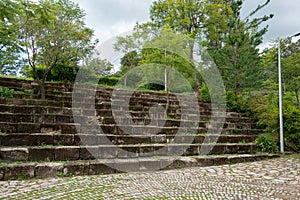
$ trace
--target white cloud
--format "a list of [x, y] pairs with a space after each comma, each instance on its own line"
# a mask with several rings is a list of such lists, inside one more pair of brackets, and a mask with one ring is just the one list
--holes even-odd
[[[261, 16], [269, 14], [274, 14], [273, 19], [269, 20], [265, 25], [269, 24], [269, 30], [266, 34], [264, 38], [264, 43], [268, 43], [278, 38], [283, 38], [294, 34], [300, 32], [300, 4], [296, 3], [295, 0], [271, 0], [270, 4], [266, 7], [257, 13], [257, 16]], [[246, 0], [243, 14], [245, 15], [250, 11], [256, 8], [258, 4], [266, 1], [264, 0]]]
[[132, 30], [136, 22], [142, 22], [147, 21], [149, 17], [148, 12], [150, 6], [153, 0], [72, 0], [75, 2], [79, 3], [80, 7], [85, 10], [87, 14], [86, 19], [87, 25], [95, 30], [95, 34], [98, 39], [102, 42], [120, 33]]
[[[87, 25], [95, 30], [96, 37], [102, 42], [120, 33], [132, 30], [133, 27], [137, 21], [142, 22], [149, 20], [149, 10], [151, 3], [155, 0], [72, 0], [75, 2], [79, 3], [80, 7], [85, 10], [87, 14], [86, 19]], [[300, 4], [296, 3], [295, 0], [271, 0], [269, 5], [257, 13], [257, 16], [262, 16], [268, 14], [275, 14], [274, 18], [264, 24], [269, 26], [269, 30], [264, 38], [264, 44], [261, 46], [266, 46], [267, 43], [277, 38], [282, 38], [300, 32]], [[257, 7], [257, 5], [265, 2], [267, 0], [245, 0], [242, 14], [245, 15]]]

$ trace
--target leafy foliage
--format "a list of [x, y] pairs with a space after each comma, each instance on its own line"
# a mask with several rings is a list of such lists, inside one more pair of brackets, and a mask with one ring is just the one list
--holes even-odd
[[16, 16], [18, 16], [19, 12], [19, 5], [14, 1], [8, 0], [4, 0], [0, 2], [0, 75], [15, 75], [20, 70], [20, 66], [21, 62], [19, 59], [19, 54], [22, 49], [19, 44], [17, 39], [18, 37], [17, 32], [18, 34], [18, 29], [19, 23]]
[[[77, 63], [94, 49], [97, 42], [98, 41], [92, 42], [93, 30], [86, 27], [84, 23], [84, 12], [80, 9], [78, 5], [68, 0], [45, 0], [38, 3], [25, 2], [21, 4], [21, 13], [18, 20], [22, 22], [22, 26], [19, 30], [19, 35], [20, 43], [24, 49], [27, 59], [28, 64], [33, 70], [35, 78], [39, 84], [40, 92], [43, 99], [45, 96], [45, 92], [44, 83], [53, 68], [59, 63], [70, 66], [76, 66]], [[45, 71], [41, 79], [38, 74], [37, 67], [39, 65], [45, 65]]]
[[102, 85], [113, 86], [117, 85], [117, 83], [118, 83], [120, 79], [116, 77], [103, 76], [99, 78], [99, 80], [98, 84]]
[[[57, 64], [51, 71], [47, 77], [46, 81], [50, 81], [68, 83], [74, 83], [79, 67], [77, 66], [74, 67], [70, 66], [66, 66], [62, 64]], [[42, 79], [44, 74], [45, 74], [46, 67], [44, 66], [37, 66], [37, 73], [40, 79]], [[35, 78], [34, 72], [32, 68], [30, 68], [29, 71], [29, 77], [31, 78]]]
[[275, 141], [271, 139], [272, 136], [265, 134], [260, 135], [256, 140], [256, 143], [257, 145], [260, 149], [260, 151], [270, 153], [276, 153], [278, 150], [277, 145]]
[[6, 88], [8, 87], [2, 87], [4, 88], [0, 88], [0, 97], [3, 98], [13, 98], [14, 90], [12, 89]]

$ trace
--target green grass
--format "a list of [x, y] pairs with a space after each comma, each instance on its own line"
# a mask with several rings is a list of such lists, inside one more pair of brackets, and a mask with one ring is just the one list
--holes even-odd
[[8, 135], [6, 132], [0, 131], [0, 136], [4, 136]]
[[282, 154], [281, 157], [286, 158], [300, 159], [300, 154]]

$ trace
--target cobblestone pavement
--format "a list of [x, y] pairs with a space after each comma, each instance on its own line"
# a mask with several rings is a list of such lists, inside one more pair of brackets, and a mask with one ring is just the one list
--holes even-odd
[[56, 178], [40, 180], [12, 181], [0, 182], [0, 199], [104, 199], [269, 199], [300, 199], [300, 158], [279, 158], [271, 160], [249, 163], [198, 168], [194, 168], [175, 170], [154, 172], [121, 174], [94, 176], [75, 177], [69, 178]]

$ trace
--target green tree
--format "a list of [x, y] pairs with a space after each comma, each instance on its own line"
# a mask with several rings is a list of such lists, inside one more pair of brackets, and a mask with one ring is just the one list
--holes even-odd
[[[189, 80], [190, 84], [195, 84], [193, 80], [193, 75], [195, 74], [199, 75], [196, 69], [195, 69], [190, 61], [190, 48], [189, 50], [190, 39], [181, 34], [178, 34], [171, 28], [167, 26], [161, 29], [158, 36], [153, 38], [153, 40], [145, 43], [142, 53], [141, 63], [155, 63], [165, 65], [166, 69], [171, 68], [181, 73], [185, 78]], [[168, 77], [168, 81], [167, 85], [169, 85], [176, 81]], [[166, 74], [163, 71], [162, 75]], [[168, 69], [167, 72], [168, 75]]]
[[[151, 27], [161, 28], [165, 26], [172, 28], [175, 32], [183, 34], [192, 39], [189, 42], [189, 59], [192, 63], [194, 58], [193, 58], [195, 42], [202, 36], [202, 30], [204, 26], [205, 22], [205, 11], [206, 2], [203, 0], [160, 0], [154, 2], [150, 9], [150, 21], [147, 25]], [[194, 91], [196, 96], [199, 96], [199, 77], [196, 73], [193, 74], [194, 82]]]
[[283, 78], [286, 90], [287, 91], [293, 92], [298, 106], [300, 107], [299, 92], [300, 94], [300, 53], [292, 53], [290, 56], [284, 59], [282, 64], [283, 68], [282, 72], [283, 76]]
[[[28, 20], [20, 30], [20, 34], [21, 44], [25, 50], [28, 64], [32, 68], [40, 90], [41, 98], [45, 98], [45, 82], [52, 69], [59, 63], [65, 65], [74, 66], [94, 49], [97, 42], [90, 42], [94, 31], [84, 25], [84, 17], [85, 15], [78, 5], [68, 0], [45, 0], [38, 3], [24, 3], [22, 8], [23, 12], [19, 20]], [[37, 70], [38, 65], [45, 65], [45, 71], [41, 79], [39, 78]]]
[[[243, 4], [243, 0], [232, 0], [230, 1], [223, 1], [223, 4], [226, 4], [227, 10], [223, 11], [224, 6], [221, 6], [223, 13], [225, 12], [227, 16], [227, 24], [222, 26], [218, 25], [210, 25], [206, 27], [212, 26], [208, 31], [207, 38], [208, 50], [219, 68], [223, 77], [227, 90], [232, 90], [235, 94], [236, 98], [244, 91], [250, 90], [254, 88], [259, 88], [263, 79], [263, 68], [260, 64], [258, 45], [262, 43], [262, 37], [267, 31], [268, 26], [264, 27], [260, 29], [261, 24], [274, 16], [272, 15], [267, 15], [260, 17], [254, 17], [256, 13], [269, 4], [270, 0], [267, 0], [264, 4], [260, 5], [243, 20], [240, 15]], [[219, 38], [215, 37], [217, 31], [220, 35]], [[219, 17], [214, 17], [211, 19], [219, 19]], [[220, 20], [222, 23], [226, 22], [226, 20]], [[212, 33], [208, 32], [213, 29]], [[219, 42], [215, 41], [219, 39]]]
[[17, 2], [9, 0], [4, 0], [0, 2], [0, 74], [4, 75], [7, 74], [16, 74], [20, 66], [20, 61], [18, 58], [21, 51], [20, 45], [18, 43], [17, 35], [20, 24], [17, 18], [20, 12], [20, 8]]
[[107, 60], [106, 59], [102, 59], [99, 57], [99, 53], [95, 53], [94, 51], [94, 53], [90, 55], [86, 58], [84, 60], [84, 67], [86, 67], [90, 69], [95, 75], [100, 77], [101, 76], [107, 76], [111, 75], [111, 70], [113, 69], [113, 65]]
[[127, 82], [128, 76], [127, 72], [136, 67], [137, 67], [140, 59], [140, 52], [143, 45], [143, 44], [140, 40], [144, 37], [145, 39], [146, 32], [142, 32], [142, 33], [138, 32], [136, 28], [134, 32], [134, 34], [123, 37], [119, 37], [118, 36], [117, 41], [114, 45], [114, 49], [123, 53], [124, 55], [121, 59], [121, 74], [125, 75], [124, 79], [124, 85], [125, 89], [127, 86]]

